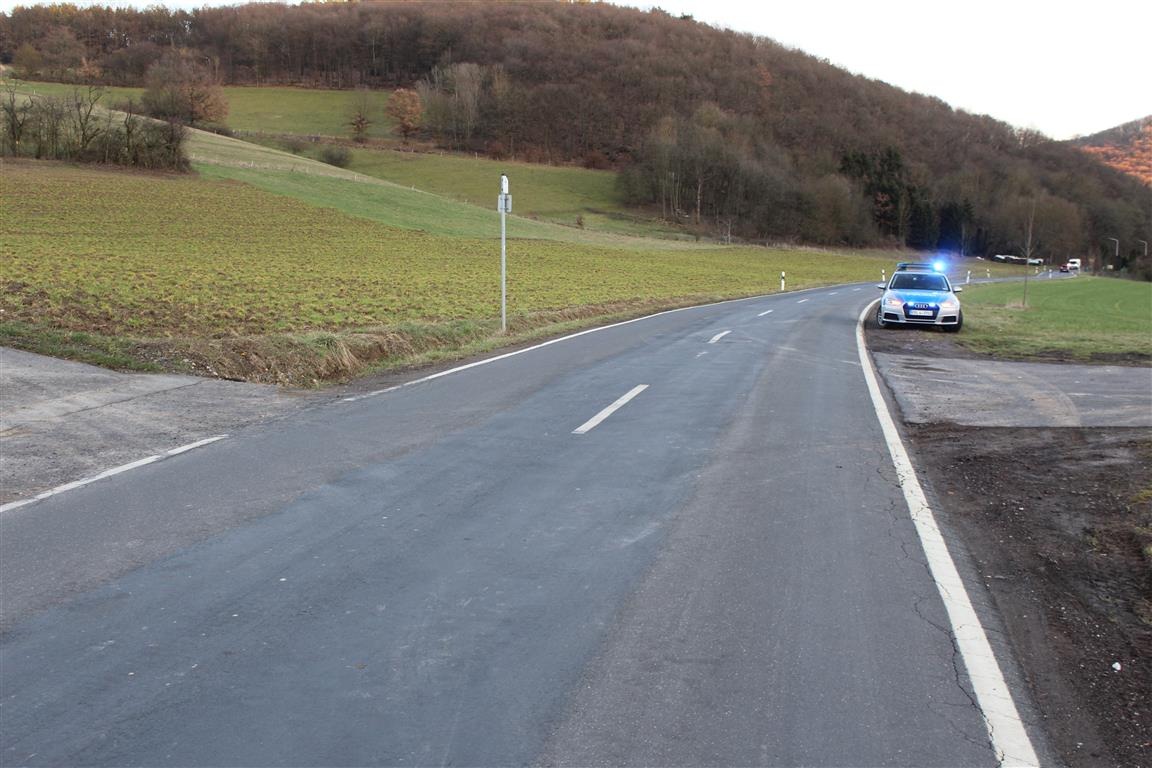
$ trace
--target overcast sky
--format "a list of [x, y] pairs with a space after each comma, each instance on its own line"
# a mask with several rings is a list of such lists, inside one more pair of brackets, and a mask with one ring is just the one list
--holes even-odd
[[1035, 128], [1058, 140], [1090, 134], [1152, 114], [1152, 0], [1095, 0], [1088, 2], [1017, 0], [887, 0], [877, 3], [860, 0], [664, 0], [654, 3], [625, 0], [622, 4], [648, 9], [654, 5], [677, 15], [685, 13], [713, 25], [764, 36], [823, 58], [843, 68], [916, 92], [936, 96], [955, 107], [992, 116], [1020, 127]]
[[[764, 36], [828, 60], [841, 67], [910, 90], [939, 97], [955, 107], [991, 115], [1017, 126], [1037, 129], [1058, 140], [1095, 132], [1152, 114], [1152, 0], [1096, 0], [1076, 3], [1047, 0], [887, 0], [882, 3], [854, 0], [617, 0], [618, 4], [648, 9], [655, 5], [677, 15], [685, 13], [713, 25]], [[170, 0], [157, 4], [183, 8], [234, 4], [225, 0]], [[155, 0], [118, 0], [97, 3], [73, 0], [77, 5], [151, 5]], [[0, 0], [0, 10], [11, 11], [17, 0]]]

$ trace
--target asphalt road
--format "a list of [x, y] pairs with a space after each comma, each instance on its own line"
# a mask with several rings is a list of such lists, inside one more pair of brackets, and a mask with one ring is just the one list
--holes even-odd
[[[215, 443], [4, 513], [0, 541], [0, 762], [4, 765], [601, 765], [992, 765], [996, 763], [871, 406], [853, 341], [858, 313], [876, 289], [852, 286], [695, 308], [618, 326], [354, 402], [335, 400]], [[581, 434], [576, 431], [628, 393], [634, 397]]]

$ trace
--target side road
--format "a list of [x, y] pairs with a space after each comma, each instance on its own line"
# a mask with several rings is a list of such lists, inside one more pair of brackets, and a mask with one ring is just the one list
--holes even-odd
[[289, 414], [308, 402], [308, 397], [266, 386], [188, 376], [119, 373], [83, 364], [0, 347], [0, 504], [16, 501], [151, 455], [163, 453], [249, 424]]

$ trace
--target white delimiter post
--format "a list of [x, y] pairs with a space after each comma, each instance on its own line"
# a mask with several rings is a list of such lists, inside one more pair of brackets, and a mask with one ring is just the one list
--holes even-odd
[[506, 213], [510, 207], [509, 192], [509, 181], [506, 174], [501, 174], [501, 190], [498, 205], [500, 211], [501, 233], [501, 333], [507, 333], [506, 306]]

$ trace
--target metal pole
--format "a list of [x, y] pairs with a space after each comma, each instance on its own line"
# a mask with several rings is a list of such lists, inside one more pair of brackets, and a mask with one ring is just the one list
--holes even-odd
[[1148, 242], [1143, 240], [1138, 240], [1136, 241], [1142, 244], [1143, 244], [1144, 250], [1144, 257], [1148, 257]]
[[1111, 240], [1115, 243], [1115, 247], [1114, 266], [1118, 266], [1119, 256], [1119, 238], [1108, 237], [1105, 239]]
[[501, 174], [499, 203], [501, 227], [501, 332], [506, 334], [507, 328], [506, 271], [506, 214], [510, 207], [509, 182], [507, 174]]
[[504, 208], [501, 207], [500, 215], [501, 225], [501, 329], [502, 333], [507, 333], [506, 304], [506, 216]]

